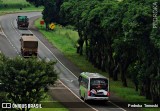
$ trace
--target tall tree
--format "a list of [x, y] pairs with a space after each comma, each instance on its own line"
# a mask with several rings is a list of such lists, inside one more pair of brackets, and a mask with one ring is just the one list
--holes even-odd
[[46, 29], [49, 29], [49, 25], [51, 22], [55, 22], [60, 23], [61, 19], [60, 20], [59, 15], [60, 7], [63, 2], [63, 0], [25, 0], [27, 1], [32, 4], [33, 4], [37, 7], [42, 6], [44, 6], [44, 9], [42, 13], [43, 14], [43, 18], [46, 24]]

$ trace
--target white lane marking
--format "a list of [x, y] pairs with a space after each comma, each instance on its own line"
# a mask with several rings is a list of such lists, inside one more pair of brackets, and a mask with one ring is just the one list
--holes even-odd
[[[49, 50], [47, 46], [45, 46], [45, 45], [39, 38], [35, 36], [39, 41], [40, 43], [41, 41], [41, 43], [52, 55], [63, 67], [67, 70], [77, 79], [79, 78], [72, 73], [74, 72], [72, 72], [65, 66], [63, 64], [50, 50], [50, 48]], [[83, 102], [86, 104], [84, 101], [83, 101], [73, 92], [66, 86], [60, 81], [65, 87], [69, 90], [78, 98]], [[119, 108], [124, 111], [126, 111], [126, 110], [117, 105], [110, 101], [108, 101]], [[19, 35], [20, 35], [13, 25], [13, 24], [11, 21], [12, 26], [18, 34]], [[98, 110], [91, 106], [87, 104], [89, 106], [93, 109], [97, 111], [98, 111]], [[28, 30], [29, 31], [33, 34], [32, 31]]]
[[11, 46], [15, 49], [16, 53], [20, 56], [19, 52], [18, 51], [14, 45], [12, 43], [4, 32], [2, 27], [1, 26], [0, 24], [1, 29], [3, 34], [9, 42]]
[[98, 111], [98, 110], [86, 103], [80, 98], [78, 97], [80, 96], [78, 96], [70, 89], [64, 84], [63, 83], [63, 82], [59, 80], [62, 84], [62, 85], [68, 89], [73, 95], [77, 97], [80, 101], [84, 103], [89, 107], [96, 111]]
[[[51, 90], [58, 89], [66, 89], [66, 87], [50, 87], [47, 89], [53, 89]], [[79, 89], [69, 88], [76, 91], [80, 90]], [[68, 89], [67, 88], [67, 90], [68, 90]]]
[[18, 34], [18, 32], [15, 28], [11, 20], [11, 25], [19, 36], [21, 36], [19, 32]]
[[[60, 78], [64, 80], [64, 81], [73, 82], [75, 80], [71, 79], [71, 80], [64, 78]], [[77, 80], [77, 79], [76, 78], [76, 80]]]
[[114, 103], [110, 101], [107, 101], [114, 105], [120, 109], [124, 111], [127, 111]]
[[50, 87], [47, 89], [51, 89], [53, 90], [56, 89], [54, 90], [59, 89], [67, 89], [63, 87]]

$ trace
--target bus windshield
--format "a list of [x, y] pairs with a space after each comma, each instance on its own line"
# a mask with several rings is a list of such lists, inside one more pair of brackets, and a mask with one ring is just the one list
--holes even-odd
[[103, 89], [104, 90], [108, 91], [108, 80], [103, 78], [92, 78], [90, 81], [90, 90], [94, 89], [97, 90]]

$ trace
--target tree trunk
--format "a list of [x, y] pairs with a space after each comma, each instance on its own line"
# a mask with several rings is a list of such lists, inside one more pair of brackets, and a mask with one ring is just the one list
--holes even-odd
[[79, 37], [80, 37], [78, 41], [79, 47], [79, 54], [82, 55], [83, 55], [83, 47], [84, 41], [82, 37], [83, 36], [81, 31], [79, 29], [78, 31]]
[[81, 39], [80, 47], [79, 51], [80, 55], [83, 55], [83, 40]]
[[49, 25], [48, 24], [50, 23], [46, 23], [46, 31], [50, 30], [49, 29]]
[[92, 51], [93, 50], [89, 50], [89, 53], [88, 58], [91, 63], [92, 63], [93, 56]]
[[113, 74], [113, 80], [116, 81], [118, 80], [118, 75], [119, 65], [118, 63], [114, 69]]
[[25, 111], [25, 107], [24, 109], [23, 107], [21, 111]]
[[105, 57], [102, 58], [101, 67], [101, 69], [104, 73], [106, 70], [105, 69], [106, 65], [105, 61]]
[[80, 48], [79, 53], [80, 51], [80, 55], [83, 55], [83, 45], [81, 45]]
[[144, 89], [144, 83], [142, 82], [140, 90], [140, 95], [143, 96], [145, 95], [145, 89], [144, 91], [145, 87]]
[[98, 69], [101, 69], [102, 59], [101, 51], [99, 51], [98, 58]]
[[146, 80], [145, 89], [146, 95], [146, 99], [151, 99], [151, 94], [150, 89], [151, 81], [148, 77]]
[[125, 75], [124, 73], [122, 77], [123, 82], [122, 82], [124, 87], [128, 87]]
[[109, 77], [113, 77], [113, 67], [112, 69], [113, 61], [110, 59], [112, 59], [109, 55], [108, 57], [108, 67]]
[[152, 98], [153, 104], [157, 104], [160, 100], [160, 90], [159, 92], [160, 86], [159, 81], [152, 80], [151, 83], [151, 90], [150, 88]]
[[94, 65], [95, 65], [95, 61], [96, 57], [95, 59], [95, 53], [93, 49], [92, 51], [92, 59], [91, 63]]
[[77, 53], [81, 52], [80, 51], [80, 48], [77, 44]]
[[121, 75], [122, 85], [125, 87], [127, 87], [127, 83], [125, 75], [126, 73], [125, 68], [121, 65], [125, 65], [123, 64], [121, 64], [120, 67], [120, 71]]
[[85, 38], [86, 50], [86, 55], [88, 58], [88, 38], [86, 34], [85, 33]]
[[135, 83], [135, 90], [138, 91], [138, 83]]

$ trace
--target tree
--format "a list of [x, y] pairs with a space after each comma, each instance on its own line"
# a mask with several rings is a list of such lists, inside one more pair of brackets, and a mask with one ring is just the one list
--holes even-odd
[[[4, 86], [4, 90], [7, 95], [6, 96], [8, 101], [6, 102], [9, 102], [17, 104], [24, 104], [39, 103], [44, 97], [44, 93], [48, 91], [48, 85], [53, 84], [57, 78], [57, 75], [54, 69], [54, 64], [56, 63], [52, 61], [48, 62], [45, 62], [45, 60], [40, 61], [35, 58], [24, 59], [24, 58], [19, 57], [11, 59], [8, 58], [1, 55], [0, 66], [0, 79], [3, 84], [2, 85], [3, 88]], [[25, 111], [29, 111], [30, 109], [28, 108], [26, 109], [20, 109], [18, 110]]]
[[[157, 46], [156, 48], [159, 34], [157, 33], [159, 29], [153, 29], [152, 27], [153, 19], [152, 10], [152, 6], [153, 0], [151, 0], [147, 2], [141, 1], [142, 0], [138, 1], [135, 0], [131, 2], [133, 3], [129, 5], [128, 10], [125, 14], [125, 18], [123, 20], [123, 27], [125, 35], [125, 39], [127, 40], [131, 40], [134, 42], [133, 46], [136, 46], [137, 58], [135, 62], [137, 64], [135, 64], [131, 66], [136, 68], [134, 69], [138, 71], [138, 75], [132, 75], [137, 77], [133, 79], [137, 79], [140, 81], [138, 81], [140, 89], [140, 94], [146, 96], [147, 99], [151, 99], [155, 102], [158, 102], [159, 100], [159, 92], [156, 90], [155, 89], [159, 87], [157, 84], [158, 83], [159, 63], [159, 49]], [[154, 80], [157, 80], [157, 82], [154, 82]]]
[[43, 6], [44, 6], [44, 9], [42, 13], [43, 14], [43, 18], [46, 24], [46, 28], [48, 31], [49, 27], [49, 24], [52, 22], [60, 23], [61, 19], [60, 21], [59, 15], [60, 7], [63, 2], [63, 0], [25, 0], [32, 4], [36, 6], [36, 7]]
[[45, 21], [46, 25], [46, 29], [49, 30], [49, 24], [52, 22], [56, 22], [57, 17], [56, 13], [57, 15], [55, 8], [55, 3], [52, 1], [46, 1], [44, 5], [45, 8], [44, 9], [42, 12], [44, 21]]

